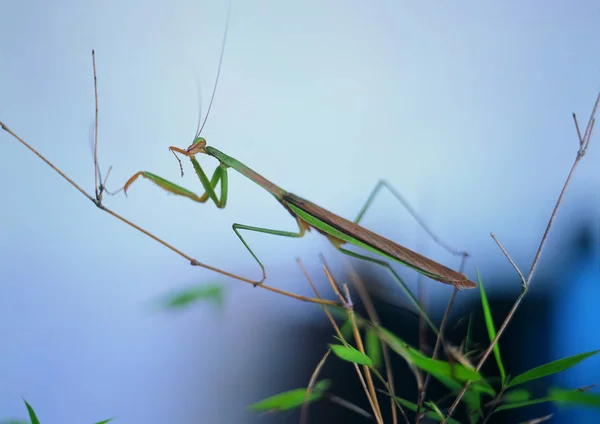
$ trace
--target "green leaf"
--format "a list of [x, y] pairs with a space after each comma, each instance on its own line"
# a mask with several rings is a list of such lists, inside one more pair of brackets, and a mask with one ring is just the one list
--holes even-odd
[[465, 340], [465, 346], [464, 353], [466, 354], [470, 351], [472, 336], [472, 312], [469, 316], [468, 324], [467, 328], [467, 332]]
[[350, 319], [346, 319], [340, 329], [340, 331], [342, 335], [345, 340], [350, 340], [348, 339], [353, 338], [353, 329], [352, 322]]
[[499, 411], [519, 408], [536, 404], [547, 402], [551, 402], [553, 398], [549, 397], [543, 397], [545, 398], [540, 398], [536, 399], [523, 401], [519, 402], [510, 403], [502, 405], [495, 409], [495, 412], [499, 412]]
[[30, 422], [22, 420], [16, 419], [10, 419], [8, 420], [0, 421], [0, 424], [30, 424]]
[[483, 379], [480, 374], [472, 368], [468, 368], [461, 364], [455, 363], [450, 364], [449, 362], [440, 360], [435, 360], [426, 356], [406, 343], [398, 337], [389, 331], [381, 327], [373, 327], [379, 333], [379, 337], [389, 345], [391, 349], [400, 355], [409, 363], [437, 377], [442, 376], [448, 377], [462, 382], [469, 381], [479, 381]]
[[[300, 406], [304, 403], [306, 395], [306, 388], [299, 388], [280, 393], [255, 403], [249, 406], [249, 409], [257, 412], [274, 411], [283, 411], [296, 408]], [[321, 398], [324, 392], [330, 387], [330, 380], [322, 380], [316, 383], [306, 401], [310, 403]]]
[[567, 390], [555, 388], [550, 390], [550, 396], [554, 402], [561, 404], [600, 408], [600, 394], [586, 391], [576, 390]]
[[[467, 390], [467, 391], [462, 398], [461, 402], [465, 403], [470, 411], [475, 411], [480, 409], [481, 403], [481, 397], [477, 390], [473, 387], [475, 383], [473, 383]], [[437, 379], [454, 393], [459, 393], [463, 385], [448, 377], [440, 376], [433, 376]]]
[[520, 374], [510, 381], [507, 387], [512, 387], [526, 382], [544, 377], [561, 372], [577, 364], [587, 358], [600, 352], [600, 349], [588, 352], [579, 354], [564, 358], [542, 365]]
[[470, 387], [472, 389], [482, 393], [485, 393], [493, 397], [496, 395], [496, 392], [488, 381], [484, 379], [480, 380], [480, 381], [472, 383]]
[[[480, 275], [477, 268], [477, 275], [479, 284], [479, 288], [481, 297], [481, 301], [485, 320], [490, 342], [493, 341], [496, 336], [496, 332], [493, 320], [491, 309], [485, 292], [483, 283]], [[496, 343], [493, 348], [493, 352], [501, 375], [502, 381], [505, 381], [506, 377], [505, 369], [502, 361], [500, 352], [499, 343]]]
[[371, 359], [366, 355], [351, 346], [338, 345], [334, 344], [329, 344], [329, 346], [334, 353], [336, 355], [340, 358], [349, 362], [356, 363], [362, 365], [366, 365], [371, 367], [373, 363]]
[[433, 359], [426, 356], [412, 347], [407, 347], [407, 350], [411, 356], [412, 362], [414, 365], [435, 376], [445, 376], [462, 382], [471, 381], [478, 381], [482, 380], [481, 375], [474, 369], [465, 367], [464, 365], [457, 363], [450, 363], [446, 361]]
[[444, 415], [438, 407], [433, 401], [426, 401], [425, 403], [433, 412], [436, 415], [441, 419], [443, 419]]
[[530, 399], [530, 394], [528, 390], [522, 389], [511, 390], [506, 392], [503, 397], [502, 400], [507, 403], [523, 402]]
[[[395, 397], [395, 400], [404, 407], [414, 412], [417, 410], [417, 405], [414, 403], [399, 397]], [[425, 415], [429, 418], [436, 421], [442, 421], [443, 417], [440, 417], [437, 412], [432, 411], [428, 411]], [[450, 424], [461, 424], [457, 420], [450, 418], [446, 421]]]
[[468, 415], [469, 419], [469, 421], [471, 424], [475, 424], [480, 423], [480, 421], [482, 417], [482, 411], [480, 410], [476, 410], [478, 411], [473, 411]]
[[108, 424], [106, 423], [110, 422], [114, 420], [114, 416], [113, 418], [110, 418], [99, 422], [93, 423], [96, 424]]
[[188, 307], [193, 303], [200, 301], [208, 301], [213, 302], [216, 306], [221, 307], [223, 303], [223, 286], [216, 284], [202, 284], [204, 285], [186, 288], [167, 296], [160, 302], [163, 309], [182, 309]]
[[367, 356], [372, 360], [374, 368], [380, 368], [382, 361], [382, 350], [381, 343], [377, 334], [375, 331], [370, 328], [366, 330], [366, 340], [365, 340]]
[[29, 415], [31, 422], [31, 424], [40, 424], [40, 423], [33, 409], [29, 403], [28, 405], [28, 402], [24, 400], [25, 403], [28, 410]]

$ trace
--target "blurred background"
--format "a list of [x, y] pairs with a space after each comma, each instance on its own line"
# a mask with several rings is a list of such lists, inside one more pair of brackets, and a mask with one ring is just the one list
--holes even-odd
[[[465, 272], [475, 280], [477, 267], [489, 290], [498, 326], [521, 289], [518, 277], [489, 235], [494, 232], [524, 272], [528, 270], [578, 146], [571, 112], [585, 125], [600, 85], [599, 27], [600, 9], [595, 2], [518, 1], [439, 3], [392, 1], [305, 1], [300, 3], [233, 0], [224, 60], [214, 104], [203, 134], [211, 145], [235, 157], [284, 188], [353, 220], [380, 177], [393, 183], [444, 241], [472, 253]], [[0, 135], [0, 191], [0, 418], [25, 416], [22, 397], [33, 405], [43, 423], [83, 423], [115, 416], [118, 423], [275, 423], [296, 421], [294, 413], [263, 416], [248, 411], [247, 405], [281, 391], [304, 386], [331, 338], [331, 330], [319, 306], [294, 301], [199, 268], [99, 210], [4, 131]], [[92, 193], [94, 102], [91, 50], [96, 49], [99, 90], [100, 163], [104, 172], [113, 165], [109, 188], [117, 189], [138, 170], [147, 170], [201, 192], [201, 186], [189, 167], [184, 180], [167, 146], [187, 147], [191, 142], [201, 113], [206, 113], [218, 65], [228, 6], [227, 1], [27, 1], [4, 4], [0, 29], [0, 119]], [[596, 137], [575, 175], [552, 230], [529, 295], [501, 344], [512, 376], [548, 361], [600, 347], [598, 329], [600, 140]], [[169, 195], [144, 180], [134, 184], [127, 197], [105, 198], [105, 204], [201, 261], [254, 279], [260, 276], [259, 268], [231, 230], [231, 223], [294, 230], [294, 220], [272, 197], [250, 181], [231, 170], [226, 210]], [[386, 273], [341, 256], [324, 237], [314, 232], [299, 240], [250, 233], [246, 238], [267, 267], [269, 285], [306, 295], [312, 293], [294, 258], [300, 257], [320, 288], [327, 285], [318, 254], [323, 252], [340, 283], [346, 281], [349, 263], [359, 267], [365, 281], [385, 285]], [[383, 193], [364, 218], [363, 225], [453, 268], [460, 262], [434, 243], [388, 193]], [[176, 313], [157, 312], [154, 302], [164, 294], [200, 283], [223, 283], [226, 302], [221, 310], [204, 304]], [[552, 383], [572, 388], [600, 383], [600, 361], [593, 357]], [[416, 321], [395, 305], [406, 304], [401, 294], [391, 291], [381, 309], [389, 324], [416, 326]], [[424, 282], [431, 314], [440, 316], [453, 288], [430, 281]], [[323, 404], [311, 417], [317, 422], [337, 422], [347, 411]], [[453, 319], [479, 305], [477, 292], [461, 292]], [[355, 378], [346, 364], [328, 370], [339, 393], [346, 389], [344, 378]], [[560, 423], [578, 413], [545, 407], [525, 411], [524, 420], [552, 410]], [[208, 157], [200, 160], [210, 170], [217, 163]], [[416, 273], [400, 270], [415, 286]], [[579, 416], [581, 423], [595, 415]]]

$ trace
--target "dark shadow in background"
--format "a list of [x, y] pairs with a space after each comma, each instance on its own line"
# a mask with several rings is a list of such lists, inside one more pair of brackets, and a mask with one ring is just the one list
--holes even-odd
[[[527, 370], [559, 358], [552, 356], [551, 314], [555, 298], [547, 294], [537, 295], [530, 292], [523, 302], [501, 340], [502, 357], [507, 374], [517, 375]], [[301, 361], [296, 356], [287, 369], [278, 371], [280, 376], [264, 381], [261, 390], [266, 390], [267, 396], [294, 388], [305, 387], [316, 365], [324, 354], [327, 344], [333, 342], [331, 325], [324, 317], [321, 325], [306, 327], [299, 326], [285, 332], [290, 339], [279, 339], [281, 344], [301, 352]], [[369, 411], [369, 406], [352, 365], [332, 357], [321, 372], [320, 378], [332, 379], [331, 393]], [[457, 347], [466, 335], [467, 320], [461, 318], [473, 313], [473, 344], [481, 350], [488, 346], [489, 340], [478, 296], [475, 301], [460, 308], [454, 308], [448, 325], [447, 340]], [[374, 298], [382, 324], [409, 343], [418, 346], [418, 321], [415, 315]], [[367, 423], [373, 421], [325, 400], [313, 404], [310, 408], [310, 423]], [[555, 411], [550, 403], [545, 403], [518, 409], [498, 412], [489, 419], [488, 423], [516, 423], [547, 415]], [[416, 403], [416, 380], [402, 359], [392, 353], [392, 360], [397, 395]], [[518, 292], [499, 296], [488, 296], [497, 329], [503, 321], [513, 304]], [[298, 423], [299, 411], [260, 415], [253, 422], [266, 424], [283, 423]], [[532, 398], [543, 397], [552, 382], [547, 378], [525, 385], [532, 393]], [[586, 249], [588, 227], [580, 230], [568, 248], [575, 250]], [[355, 265], [367, 287], [377, 284], [375, 276], [357, 261]], [[428, 393], [429, 399], [439, 399], [448, 392], [433, 379]], [[497, 376], [499, 374], [492, 354], [488, 359], [482, 371], [485, 376]], [[391, 421], [389, 402], [382, 397], [380, 399], [386, 423]], [[469, 422], [463, 413], [464, 408], [459, 407], [454, 417], [461, 422]], [[552, 283], [539, 275], [534, 284], [541, 286]], [[500, 287], [504, 282], [489, 280], [485, 287]], [[366, 316], [363, 306], [356, 304], [356, 311]], [[429, 333], [428, 342], [432, 347], [436, 339]], [[431, 317], [439, 322], [441, 317]], [[414, 423], [413, 414], [408, 417]], [[358, 304], [358, 295], [353, 300]], [[450, 406], [448, 402], [441, 406]]]

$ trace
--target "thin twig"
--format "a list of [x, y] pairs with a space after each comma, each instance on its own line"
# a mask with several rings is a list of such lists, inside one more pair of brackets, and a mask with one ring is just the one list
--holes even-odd
[[553, 416], [553, 414], [550, 414], [548, 415], [534, 419], [525, 422], [522, 424], [539, 424], [543, 422], [549, 421]]
[[304, 424], [308, 422], [308, 400], [316, 382], [321, 370], [325, 363], [331, 353], [331, 349], [328, 349], [319, 362], [315, 368], [312, 374], [307, 387], [303, 404], [300, 413], [300, 424]]
[[[582, 137], [578, 126], [576, 115], [574, 114], [575, 125], [579, 141], [579, 148], [575, 159], [564, 184], [562, 188], [543, 235], [531, 266], [529, 274], [522, 287], [521, 293], [516, 300], [493, 340], [483, 354], [475, 370], [479, 371], [491, 353], [494, 347], [505, 330], [508, 324], [512, 319], [522, 300], [526, 294], [540, 258], [541, 252], [544, 246], [553, 223], [559, 207], [562, 202], [566, 189], [580, 160], [585, 156], [591, 138], [595, 120], [595, 116], [600, 100], [600, 92], [597, 97], [588, 122], [585, 133]], [[460, 401], [470, 386], [471, 382], [467, 381], [454, 402], [449, 409], [447, 415], [440, 424], [445, 424], [454, 412]], [[509, 258], [509, 254], [505, 253]]]
[[[449, 300], [442, 319], [439, 332], [434, 348], [432, 359], [436, 359], [439, 352], [440, 347], [445, 345], [443, 342], [441, 335], [442, 335], [446, 325], [452, 307], [455, 299], [459, 291], [457, 288], [454, 288], [453, 292]], [[425, 381], [422, 387], [419, 391], [417, 402], [416, 419], [416, 423], [418, 424], [422, 416], [420, 410], [426, 397], [427, 390], [431, 380], [431, 374], [427, 374]]]
[[[456, 287], [449, 299], [440, 326], [439, 333], [436, 339], [432, 356], [432, 359], [436, 359], [439, 352], [440, 346], [446, 347], [441, 336], [444, 332], [454, 301], [459, 291]], [[416, 424], [419, 424], [420, 420], [425, 416], [420, 411], [423, 405], [431, 379], [431, 374], [427, 374], [424, 384], [419, 390], [417, 402], [416, 419]], [[459, 268], [459, 272], [463, 273], [469, 256], [468, 252], [463, 251], [456, 254], [462, 254], [462, 260]], [[433, 241], [438, 241], [435, 237]], [[420, 317], [420, 322], [421, 320], [421, 314]]]
[[[344, 285], [346, 297], [346, 308], [352, 327], [357, 348], [362, 354], [366, 354], [360, 333], [357, 326], [354, 313], [352, 300], [347, 285]], [[372, 400], [372, 405], [373, 411], [378, 423], [383, 423], [383, 419], [380, 407], [378, 402], [370, 368], [366, 365], [363, 365], [363, 370]]]
[[95, 52], [96, 51], [92, 50], [93, 72], [94, 85], [95, 99], [95, 114], [94, 137], [94, 183], [96, 198], [97, 200], [101, 200], [102, 191], [98, 184], [99, 167], [98, 162], [98, 130], [99, 126], [98, 121], [99, 115], [98, 100], [97, 77], [96, 67]]
[[146, 235], [189, 261], [194, 266], [199, 266], [223, 275], [248, 283], [266, 290], [299, 300], [314, 303], [335, 306], [339, 306], [338, 302], [316, 299], [303, 296], [263, 284], [258, 284], [254, 281], [203, 263], [186, 254], [160, 238], [108, 208], [81, 188], [78, 184], [19, 136], [15, 133], [2, 122], [0, 120], [0, 127], [11, 135], [42, 160], [70, 184], [99, 208], [121, 221]]
[[330, 395], [326, 397], [330, 400], [330, 401], [350, 410], [371, 420], [375, 421], [374, 416], [367, 411], [353, 404], [346, 400], [334, 395]]
[[[332, 325], [336, 333], [341, 340], [347, 343], [340, 329], [326, 305], [321, 305]], [[317, 298], [321, 300], [321, 296], [304, 265], [300, 259], [296, 259], [298, 264], [307, 279]], [[370, 404], [373, 405], [369, 391], [358, 364], [352, 363], [365, 393]], [[339, 286], [334, 280], [325, 261], [323, 261], [323, 266], [327, 277], [333, 288], [339, 292]], [[341, 296], [341, 304], [345, 303], [345, 299]]]
[[[350, 276], [354, 286], [358, 293], [370, 319], [375, 325], [380, 326], [381, 322], [375, 308], [371, 298], [364, 284], [357, 274], [354, 268], [350, 265]], [[379, 341], [382, 348], [382, 352], [388, 381], [389, 389], [391, 395], [390, 402], [391, 400], [392, 420], [393, 424], [397, 424], [398, 420], [396, 411], [395, 390], [393, 374], [389, 349], [388, 345]], [[399, 408], [404, 417], [406, 424], [410, 424], [408, 418], [402, 407]]]
[[525, 286], [527, 283], [525, 278], [521, 271], [514, 261], [500, 242], [495, 235], [496, 234], [491, 233], [490, 235], [492, 239], [496, 242], [498, 246], [509, 262], [513, 267], [518, 274], [522, 282], [522, 286]]

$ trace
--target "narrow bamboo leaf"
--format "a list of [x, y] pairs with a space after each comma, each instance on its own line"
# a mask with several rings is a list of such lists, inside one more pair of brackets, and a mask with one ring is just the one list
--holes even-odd
[[426, 356], [411, 346], [389, 331], [381, 327], [376, 328], [380, 338], [388, 344], [390, 348], [400, 355], [409, 363], [437, 377], [444, 376], [460, 381], [478, 381], [482, 380], [481, 375], [473, 369], [468, 368], [461, 364], [455, 363], [451, 364], [447, 361], [435, 360]]
[[470, 314], [469, 317], [467, 329], [467, 332], [465, 340], [465, 346], [464, 353], [467, 354], [470, 350], [471, 346], [472, 332], [472, 314]]
[[[468, 410], [473, 411], [479, 410], [481, 406], [481, 397], [479, 393], [472, 387], [477, 383], [473, 383], [467, 390], [467, 391], [462, 398], [461, 401], [467, 405]], [[433, 376], [437, 379], [454, 393], [459, 393], [463, 386], [463, 385], [448, 377], [442, 376]]]
[[600, 408], [600, 394], [586, 391], [574, 390], [567, 390], [555, 388], [550, 390], [550, 396], [554, 402], [561, 404], [582, 406], [589, 407]]
[[459, 381], [478, 381], [482, 380], [481, 375], [473, 369], [465, 367], [464, 365], [456, 363], [451, 363], [441, 360], [437, 360], [427, 357], [417, 350], [411, 347], [407, 347], [407, 350], [411, 358], [413, 364], [427, 372], [434, 375], [440, 375], [452, 378]]
[[[482, 306], [485, 320], [490, 342], [495, 338], [496, 332], [494, 324], [491, 310], [478, 269], [477, 274], [479, 285]], [[502, 380], [505, 381], [506, 377], [505, 369], [502, 361], [500, 352], [499, 343], [496, 343], [493, 348], [494, 355]]]
[[587, 358], [600, 352], [600, 349], [588, 352], [579, 354], [564, 358], [542, 365], [520, 374], [510, 381], [507, 387], [511, 387], [533, 380], [561, 372], [577, 364]]
[[345, 323], [341, 326], [340, 331], [342, 335], [345, 340], [349, 340], [354, 337], [353, 336], [353, 332], [352, 321], [348, 318], [343, 322]]
[[249, 409], [257, 412], [274, 411], [283, 411], [296, 408], [302, 405], [306, 399], [307, 402], [312, 402], [321, 398], [323, 394], [328, 388], [330, 385], [330, 380], [321, 380], [315, 384], [308, 398], [306, 398], [306, 388], [295, 389], [280, 393], [255, 403], [249, 406]]
[[98, 422], [94, 423], [95, 424], [106, 424], [114, 420], [114, 418], [115, 417], [111, 418]]
[[349, 362], [356, 363], [362, 365], [366, 365], [371, 367], [373, 363], [371, 359], [366, 355], [351, 346], [338, 345], [334, 344], [329, 344], [329, 346], [336, 355], [340, 358]]
[[488, 394], [492, 397], [496, 396], [496, 392], [487, 380], [483, 379], [479, 381], [472, 383], [470, 387], [479, 392]]
[[31, 406], [28, 402], [24, 400], [25, 403], [28, 410], [29, 415], [31, 422], [31, 424], [40, 424], [40, 423], [35, 413], [35, 412]]
[[444, 417], [444, 415], [435, 403], [431, 401], [426, 401], [425, 404], [431, 409], [433, 413], [439, 417], [441, 419], [445, 418]]
[[160, 301], [161, 307], [164, 309], [182, 309], [190, 306], [194, 303], [201, 301], [208, 301], [214, 303], [216, 306], [221, 307], [223, 303], [223, 286], [216, 284], [204, 284], [199, 286], [195, 286], [183, 289], [173, 294], [168, 295]]
[[528, 390], [522, 389], [511, 390], [506, 392], [503, 397], [502, 400], [507, 403], [523, 402], [530, 399], [530, 394]]
[[495, 409], [495, 412], [498, 412], [504, 410], [514, 409], [541, 403], [550, 402], [553, 400], [551, 396], [535, 399], [518, 402], [510, 403], [502, 405]]
[[382, 364], [382, 348], [381, 343], [377, 334], [374, 330], [370, 329], [366, 329], [366, 336], [365, 340], [367, 356], [372, 360], [374, 368], [379, 369]]
[[[399, 397], [395, 397], [395, 400], [401, 405], [407, 409], [412, 410], [410, 411], [416, 412], [418, 406], [414, 403]], [[439, 417], [437, 413], [433, 411], [428, 411], [425, 415], [429, 418], [438, 422], [442, 421], [443, 417]], [[457, 420], [450, 418], [447, 421], [447, 423], [452, 424], [461, 424]]]
[[469, 422], [472, 424], [476, 424], [480, 422], [482, 415], [481, 409], [476, 411], [472, 411], [468, 416], [469, 418]]

